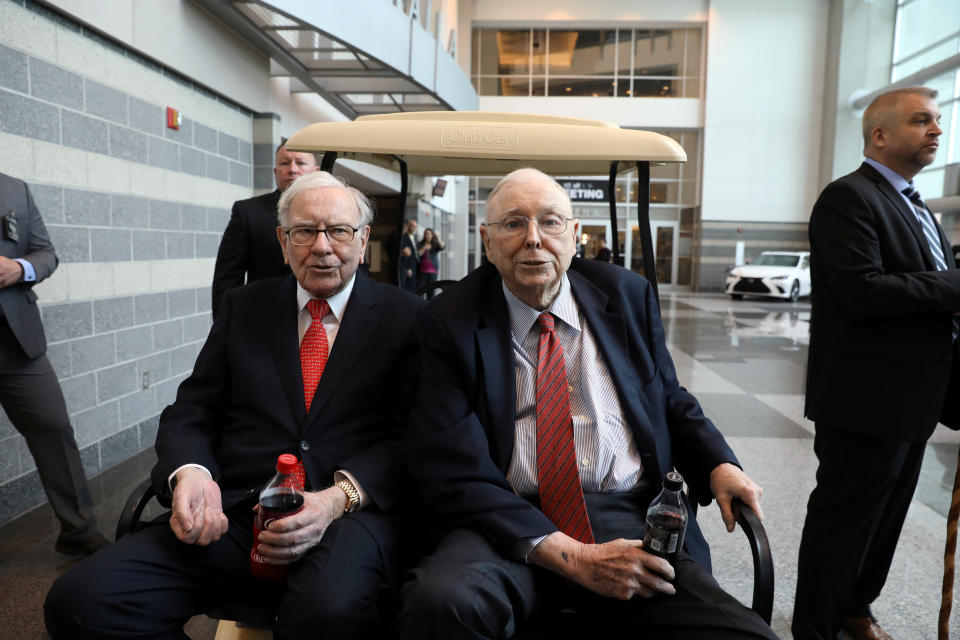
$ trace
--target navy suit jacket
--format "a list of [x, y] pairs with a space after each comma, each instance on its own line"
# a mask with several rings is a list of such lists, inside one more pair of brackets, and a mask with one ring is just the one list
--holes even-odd
[[828, 427], [895, 440], [917, 442], [927, 440], [939, 420], [952, 427], [960, 426], [960, 389], [956, 375], [951, 375], [955, 346], [952, 341], [952, 314], [960, 309], [960, 270], [955, 269], [952, 252], [943, 231], [937, 226], [949, 270], [938, 271], [916, 216], [888, 181], [870, 165], [864, 162], [858, 170], [827, 185], [815, 204], [809, 226], [811, 249], [812, 312], [805, 413], [819, 428]]
[[333, 347], [307, 415], [304, 403], [298, 340], [296, 285], [295, 276], [262, 280], [228, 292], [192, 373], [179, 387], [176, 401], [162, 412], [156, 444], [158, 460], [152, 472], [152, 482], [160, 495], [169, 499], [167, 477], [182, 464], [195, 463], [207, 467], [220, 485], [224, 509], [258, 493], [274, 473], [278, 454], [293, 453], [304, 462], [308, 488], [321, 489], [332, 484], [334, 471], [342, 467], [353, 474], [375, 504], [356, 514], [366, 520], [398, 509], [404, 485], [398, 447], [417, 380], [418, 350], [414, 326], [423, 301], [394, 287], [375, 283], [359, 271]]
[[[508, 557], [519, 540], [552, 533], [558, 528], [531, 503], [513, 492], [506, 478], [513, 450], [516, 400], [515, 378], [508, 309], [498, 272], [488, 263], [436, 298], [423, 312], [419, 329], [423, 367], [420, 391], [407, 436], [405, 456], [427, 506], [433, 509], [445, 527], [469, 527], [486, 534]], [[624, 416], [633, 433], [644, 464], [644, 478], [651, 484], [651, 497], [659, 491], [664, 473], [676, 466], [696, 496], [710, 503], [709, 473], [718, 463], [738, 461], [715, 426], [704, 416], [696, 399], [679, 385], [671, 357], [667, 351], [658, 306], [649, 283], [640, 276], [610, 264], [574, 259], [568, 274], [574, 296], [612, 376]], [[692, 517], [686, 536], [690, 554], [709, 569], [709, 550]]]
[[230, 219], [222, 237], [215, 265], [212, 287], [212, 313], [217, 315], [222, 297], [229, 290], [260, 279], [285, 275], [291, 272], [283, 257], [281, 248], [276, 236], [277, 218], [277, 207], [281, 193], [276, 191], [234, 202]]
[[36, 282], [20, 282], [0, 289], [0, 310], [7, 320], [13, 334], [28, 357], [32, 359], [39, 357], [46, 352], [46, 341], [37, 304], [37, 295], [33, 292], [32, 287], [52, 274], [59, 263], [43, 221], [26, 184], [22, 181], [0, 173], [0, 216], [5, 216], [12, 212], [16, 214], [19, 239], [13, 242], [0, 227], [0, 255], [12, 259], [21, 258], [30, 262], [36, 273]]

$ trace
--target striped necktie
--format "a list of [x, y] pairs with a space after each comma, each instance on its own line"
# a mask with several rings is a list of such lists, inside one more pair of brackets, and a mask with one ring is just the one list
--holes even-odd
[[537, 480], [542, 512], [564, 533], [584, 543], [593, 543], [594, 539], [586, 508], [578, 470], [563, 347], [555, 332], [555, 321], [553, 315], [544, 312], [538, 318], [540, 329], [536, 389]]
[[927, 209], [918, 191], [911, 184], [901, 192], [908, 197], [913, 205], [916, 217], [920, 223], [924, 235], [929, 245], [937, 270], [946, 270], [947, 266], [935, 221]]

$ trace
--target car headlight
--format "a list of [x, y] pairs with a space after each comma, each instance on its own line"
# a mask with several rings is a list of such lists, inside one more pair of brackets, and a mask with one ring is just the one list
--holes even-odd
[[786, 275], [781, 275], [783, 276], [778, 276], [769, 278], [770, 280], [775, 281], [780, 281], [785, 280], [790, 276]]

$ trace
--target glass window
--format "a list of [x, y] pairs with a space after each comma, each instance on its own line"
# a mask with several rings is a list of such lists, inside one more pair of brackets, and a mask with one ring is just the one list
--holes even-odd
[[910, 2], [901, 2], [898, 8], [898, 40], [895, 47], [897, 62], [936, 42], [960, 31], [960, 13], [957, 9], [956, 0], [914, 0]]
[[616, 29], [604, 29], [606, 30], [549, 31], [549, 66], [550, 74], [587, 76], [592, 75], [604, 75], [613, 76], [616, 69]]

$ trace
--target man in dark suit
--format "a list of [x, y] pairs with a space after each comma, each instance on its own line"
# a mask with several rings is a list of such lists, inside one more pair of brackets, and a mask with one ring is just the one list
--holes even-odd
[[435, 300], [424, 312], [419, 329], [423, 378], [405, 444], [405, 459], [423, 499], [446, 531], [434, 552], [413, 573], [404, 588], [401, 638], [506, 638], [538, 614], [547, 614], [572, 601], [599, 637], [633, 636], [700, 638], [774, 638], [772, 631], [758, 617], [720, 589], [710, 576], [707, 545], [691, 517], [677, 567], [642, 547], [646, 508], [660, 490], [664, 473], [676, 467], [702, 501], [716, 497], [729, 530], [735, 526], [731, 500], [739, 497], [758, 510], [761, 489], [740, 470], [734, 455], [693, 397], [678, 384], [652, 289], [645, 279], [612, 265], [574, 258], [578, 227], [567, 194], [553, 179], [531, 168], [510, 173], [490, 194], [482, 237], [489, 261]]
[[869, 606], [882, 589], [919, 475], [925, 443], [939, 420], [954, 427], [960, 423], [949, 402], [960, 390], [952, 374], [958, 362], [956, 312], [960, 310], [960, 277], [942, 230], [913, 188], [912, 177], [934, 160], [940, 133], [936, 92], [919, 86], [885, 93], [872, 102], [863, 115], [864, 163], [854, 172], [827, 185], [814, 206], [810, 221], [812, 312], [805, 413], [816, 425], [814, 449], [818, 458], [817, 485], [810, 496], [800, 549], [792, 634], [799, 640], [834, 639], [841, 628], [856, 639], [890, 638], [873, 619]]
[[97, 529], [93, 513], [93, 503], [58, 379], [46, 355], [46, 341], [33, 286], [51, 275], [58, 265], [58, 260], [43, 221], [26, 184], [5, 174], [0, 174], [0, 302], [0, 404], [15, 428], [23, 435], [35, 461], [40, 479], [61, 528], [55, 547], [57, 551], [73, 555], [89, 555], [109, 543]]
[[400, 239], [400, 244], [398, 276], [400, 287], [411, 292], [415, 292], [417, 288], [417, 281], [419, 265], [419, 256], [417, 248], [416, 232], [418, 224], [414, 218], [406, 222], [403, 234]]
[[222, 237], [215, 265], [212, 286], [212, 312], [216, 317], [223, 297], [228, 290], [260, 279], [286, 275], [291, 271], [285, 262], [279, 244], [275, 241], [277, 224], [277, 206], [281, 195], [298, 176], [319, 170], [317, 158], [313, 153], [290, 152], [285, 149], [285, 139], [276, 150], [274, 173], [277, 189], [268, 193], [234, 203], [230, 219]]
[[[422, 301], [396, 288], [373, 282], [359, 271], [374, 212], [367, 198], [324, 171], [303, 176], [286, 190], [279, 204], [281, 227], [276, 234], [294, 274], [262, 281], [228, 292], [191, 376], [179, 388], [176, 402], [163, 411], [156, 443], [158, 459], [151, 475], [155, 489], [174, 506], [169, 524], [160, 521], [124, 538], [88, 563], [81, 563], [55, 583], [45, 605], [47, 627], [54, 638], [180, 637], [187, 618], [228, 601], [278, 602], [275, 638], [375, 638], [380, 588], [398, 572], [396, 524], [404, 485], [396, 449], [412, 400], [418, 362], [414, 325]], [[304, 510], [273, 523], [254, 541], [251, 529], [258, 492], [271, 478], [279, 453], [293, 453], [302, 459], [307, 485]], [[284, 584], [253, 578], [248, 564], [252, 545], [272, 564], [292, 566]], [[319, 366], [320, 379], [314, 388], [307, 382]]]

